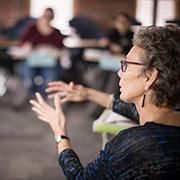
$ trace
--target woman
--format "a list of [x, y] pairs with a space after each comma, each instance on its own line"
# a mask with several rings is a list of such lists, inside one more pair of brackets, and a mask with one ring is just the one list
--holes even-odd
[[127, 14], [123, 12], [120, 12], [115, 16], [113, 24], [114, 24], [114, 27], [107, 33], [107, 37], [105, 38], [101, 38], [98, 42], [101, 47], [108, 47], [111, 52], [115, 54], [127, 54], [131, 48], [132, 46], [133, 31], [131, 29], [132, 22], [132, 18]]
[[25, 56], [27, 60], [23, 62], [21, 66], [21, 74], [23, 81], [24, 85], [31, 94], [37, 91], [44, 93], [44, 89], [47, 85], [50, 82], [58, 79], [57, 75], [60, 69], [59, 68], [57, 59], [59, 58], [59, 50], [62, 50], [63, 46], [63, 39], [64, 37], [59, 30], [53, 27], [51, 23], [54, 18], [54, 12], [52, 8], [46, 8], [43, 14], [37, 21], [26, 28], [20, 39], [21, 47], [25, 51], [22, 51], [26, 54], [19, 54], [18, 57]]
[[131, 128], [120, 132], [116, 137], [106, 144], [105, 148], [94, 161], [83, 167], [76, 153], [72, 150], [68, 136], [66, 126], [66, 119], [59, 105], [59, 98], [55, 95], [55, 109], [51, 107], [42, 99], [41, 95], [37, 93], [37, 101], [33, 100], [30, 101], [33, 106], [33, 110], [38, 114], [39, 119], [49, 123], [55, 135], [59, 153], [59, 162], [67, 179], [171, 179], [176, 179], [180, 178], [180, 113], [173, 110], [174, 108], [179, 107], [180, 102], [180, 98], [179, 94], [180, 90], [180, 50], [179, 46], [180, 42], [180, 29], [174, 26], [159, 27], [153, 26], [140, 29], [135, 35], [133, 41], [134, 46], [128, 54], [125, 60], [121, 60], [121, 69], [118, 73], [120, 80], [119, 84], [121, 93], [120, 97], [123, 101], [134, 103], [138, 111], [140, 118], [140, 126]]

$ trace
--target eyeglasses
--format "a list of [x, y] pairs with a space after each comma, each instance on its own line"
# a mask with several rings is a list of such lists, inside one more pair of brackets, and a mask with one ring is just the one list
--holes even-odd
[[125, 60], [120, 60], [121, 66], [121, 71], [124, 72], [128, 69], [127, 68], [128, 64], [139, 65], [144, 66], [144, 64], [136, 62], [129, 61]]

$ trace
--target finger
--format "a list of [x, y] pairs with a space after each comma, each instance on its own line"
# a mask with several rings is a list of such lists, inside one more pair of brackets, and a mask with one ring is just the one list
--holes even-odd
[[69, 94], [70, 95], [66, 96], [60, 100], [62, 104], [63, 103], [70, 101], [74, 101], [74, 95], [72, 93], [71, 95]]
[[62, 109], [61, 111], [60, 103], [60, 99], [58, 95], [55, 95], [54, 98], [54, 103], [55, 109], [58, 114], [61, 113]]
[[64, 89], [65, 89], [65, 88], [58, 86], [52, 86], [47, 88], [46, 87], [45, 91], [48, 92], [60, 91]]
[[67, 94], [66, 92], [62, 91], [61, 92], [55, 93], [48, 95], [48, 99], [51, 99], [55, 97], [53, 96], [59, 95], [60, 99], [64, 98]]
[[58, 86], [67, 85], [65, 82], [61, 81], [56, 81], [52, 82], [50, 82], [49, 81], [48, 86]]
[[57, 93], [53, 93], [53, 94], [48, 95], [48, 99], [53, 99], [54, 97]]
[[67, 98], [70, 100], [68, 101], [72, 101], [76, 102], [77, 101], [77, 97], [72, 94], [73, 95], [69, 95]]
[[61, 104], [63, 104], [69, 101], [67, 97], [65, 97], [59, 101], [61, 101]]
[[43, 112], [42, 106], [38, 103], [38, 102], [34, 100], [30, 100], [30, 102], [29, 100], [30, 104], [37, 108], [42, 109]]
[[45, 122], [48, 122], [46, 118], [42, 116], [38, 116], [38, 120], [39, 119]]
[[74, 82], [70, 82], [69, 85], [70, 90], [74, 91], [75, 86]]
[[39, 103], [42, 105], [46, 104], [46, 103], [40, 93], [36, 93], [36, 97]]
[[74, 86], [74, 82], [71, 81], [69, 84], [70, 87], [73, 87]]
[[35, 107], [31, 107], [33, 108], [31, 109], [39, 115], [43, 116], [44, 114], [41, 110]]
[[[69, 100], [66, 100], [66, 96], [64, 96], [60, 97], [61, 101], [60, 99], [61, 104], [63, 104]], [[48, 99], [54, 99], [54, 96], [57, 94], [55, 93], [50, 95], [49, 94]]]

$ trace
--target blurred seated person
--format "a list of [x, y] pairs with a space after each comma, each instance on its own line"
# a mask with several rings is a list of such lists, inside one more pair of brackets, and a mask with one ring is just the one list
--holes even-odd
[[132, 19], [128, 14], [124, 13], [120, 12], [122, 13], [117, 14], [114, 20], [114, 27], [107, 33], [107, 37], [101, 38], [98, 43], [100, 47], [108, 47], [111, 52], [115, 54], [127, 54], [131, 48], [132, 46], [132, 42], [133, 34], [134, 34], [131, 29], [132, 21]]
[[44, 88], [47, 86], [48, 82], [52, 81], [57, 80], [58, 76], [57, 75], [60, 67], [57, 60], [58, 58], [58, 52], [63, 46], [63, 36], [59, 30], [51, 26], [51, 22], [54, 17], [54, 11], [50, 8], [46, 8], [42, 16], [38, 19], [36, 23], [33, 23], [25, 30], [20, 39], [21, 43], [21, 46], [24, 50], [23, 55], [27, 55], [26, 61], [22, 62], [21, 71], [21, 75], [24, 82], [25, 87], [32, 93], [36, 91], [43, 93]]

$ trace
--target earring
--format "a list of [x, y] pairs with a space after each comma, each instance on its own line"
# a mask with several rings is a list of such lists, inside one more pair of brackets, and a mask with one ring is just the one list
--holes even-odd
[[146, 93], [145, 95], [144, 93], [143, 98], [141, 106], [143, 108], [145, 103]]

